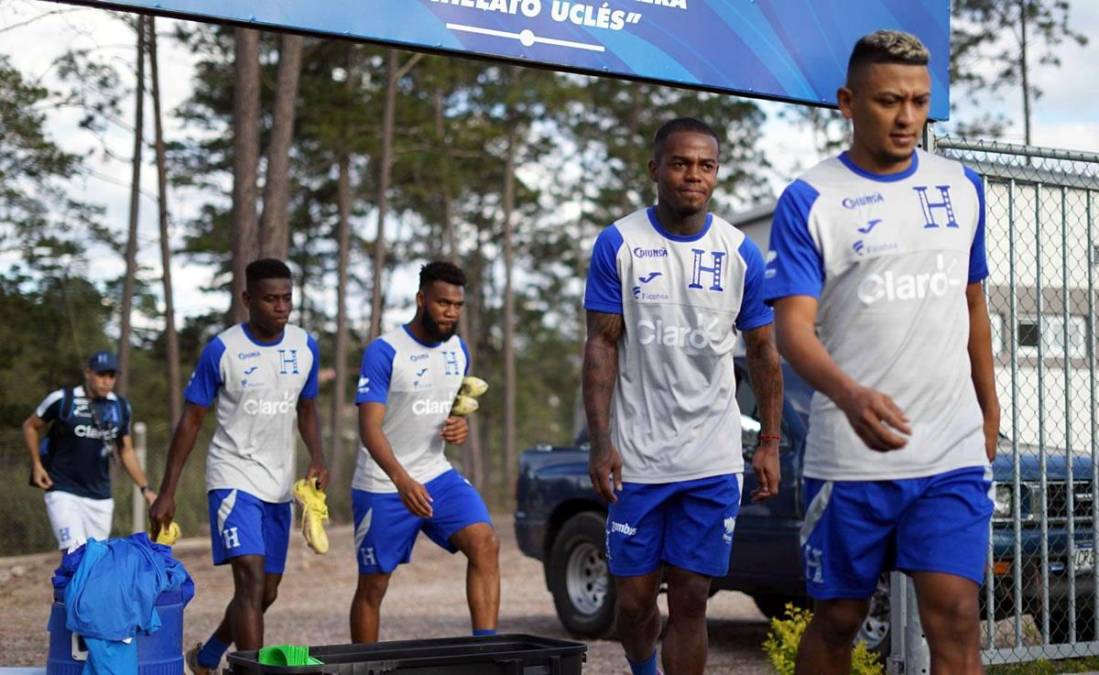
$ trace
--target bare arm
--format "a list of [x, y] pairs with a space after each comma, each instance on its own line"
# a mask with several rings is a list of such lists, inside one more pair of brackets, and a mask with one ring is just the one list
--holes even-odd
[[911, 433], [907, 418], [893, 400], [886, 395], [856, 382], [838, 367], [816, 335], [814, 326], [818, 305], [817, 299], [809, 296], [789, 296], [775, 302], [777, 341], [780, 353], [811, 386], [832, 400], [844, 412], [853, 428], [866, 445], [876, 451], [900, 450], [908, 442], [905, 436]]
[[[587, 311], [587, 333], [582, 370], [583, 398], [591, 444], [589, 459], [589, 471], [593, 486], [598, 494], [611, 502], [616, 501], [615, 491], [621, 489], [621, 457], [610, 440], [610, 407], [618, 372], [618, 344], [625, 331], [623, 315]], [[613, 486], [609, 482], [613, 476]]]
[[147, 489], [148, 483], [145, 472], [138, 462], [133, 446], [132, 437], [129, 433], [119, 438], [118, 447], [118, 458], [124, 469], [138, 487], [143, 487], [142, 495], [150, 506], [155, 501], [157, 494], [151, 490]]
[[31, 461], [31, 480], [34, 485], [44, 490], [52, 486], [52, 481], [41, 461], [39, 447], [41, 440], [41, 432], [49, 423], [32, 413], [22, 424], [22, 430], [25, 446], [28, 451]]
[[299, 431], [310, 455], [310, 463], [306, 474], [306, 479], [315, 479], [319, 490], [325, 490], [328, 485], [330, 479], [324, 455], [323, 446], [315, 401], [311, 399], [299, 399], [297, 406], [297, 422]]
[[774, 328], [770, 324], [744, 333], [749, 374], [759, 407], [761, 427], [761, 441], [752, 456], [752, 467], [759, 485], [752, 495], [753, 501], [759, 501], [777, 495], [780, 481], [779, 440], [783, 395], [783, 383], [779, 357], [774, 341]]
[[424, 486], [410, 476], [397, 459], [391, 445], [382, 428], [386, 405], [375, 402], [368, 402], [359, 405], [359, 428], [362, 441], [371, 456], [394, 483], [406, 507], [414, 514], [421, 517], [431, 517], [433, 510], [431, 505], [432, 499]]
[[971, 364], [971, 375], [977, 398], [983, 414], [987, 456], [990, 462], [995, 458], [997, 446], [1001, 413], [995, 381], [993, 356], [991, 346], [991, 329], [985, 296], [980, 283], [972, 283], [967, 286], [966, 293], [970, 326], [968, 345], [968, 352]]
[[153, 529], [152, 533], [154, 540], [161, 527], [167, 527], [174, 517], [175, 506], [174, 497], [185, 464], [196, 442], [206, 411], [204, 407], [188, 402], [174, 432], [169, 448], [166, 468], [157, 497], [150, 508], [150, 517]]

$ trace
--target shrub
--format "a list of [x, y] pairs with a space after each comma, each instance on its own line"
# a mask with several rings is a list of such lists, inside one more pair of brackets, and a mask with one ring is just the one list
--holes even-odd
[[[812, 617], [811, 612], [788, 603], [785, 608], [785, 618], [775, 618], [771, 620], [771, 627], [763, 647], [773, 667], [779, 675], [793, 675], [798, 647], [801, 637]], [[857, 642], [853, 649], [851, 672], [855, 675], [884, 675], [884, 669], [877, 654], [869, 651], [864, 642]]]

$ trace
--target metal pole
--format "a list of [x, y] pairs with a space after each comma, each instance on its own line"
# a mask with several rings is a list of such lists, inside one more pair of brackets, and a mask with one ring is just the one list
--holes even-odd
[[905, 621], [907, 601], [906, 593], [907, 577], [902, 572], [893, 571], [890, 575], [890, 658], [886, 668], [889, 675], [905, 675], [906, 648]]
[[[139, 486], [134, 485], [131, 502], [132, 514], [132, 533], [142, 532], [146, 530], [145, 522], [146, 518], [146, 503]], [[136, 460], [144, 471], [147, 466], [147, 445], [146, 424], [142, 422], [135, 422], [133, 426], [133, 441]]]
[[1050, 644], [1049, 554], [1049, 544], [1047, 460], [1045, 430], [1045, 404], [1044, 331], [1045, 326], [1042, 275], [1042, 237], [1041, 218], [1043, 193], [1042, 184], [1038, 183], [1034, 186], [1035, 194], [1034, 216], [1035, 220], [1036, 269], [1035, 280], [1037, 343], [1038, 415], [1039, 475], [1041, 500], [1040, 507], [1040, 527], [1041, 603], [1042, 613], [1041, 632], [1044, 644]]
[[1023, 608], [1021, 522], [1021, 463], [1018, 440], [1018, 320], [1016, 272], [1015, 229], [1015, 205], [1016, 183], [1012, 178], [1009, 185], [1008, 200], [1009, 291], [1009, 327], [1006, 332], [1010, 336], [1011, 424], [1012, 431], [1011, 438], [1013, 477], [1013, 561], [1012, 566], [1014, 609], [1013, 616], [1014, 639], [1013, 646], [1019, 647], [1023, 646], [1022, 627]]
[[1065, 406], [1066, 495], [1067, 505], [1068, 575], [1069, 592], [1068, 601], [1069, 643], [1073, 644], [1077, 641], [1076, 610], [1075, 528], [1075, 484], [1071, 435], [1071, 357], [1069, 339], [1070, 319], [1069, 300], [1067, 190], [1063, 185], [1060, 190], [1062, 250], [1062, 319], [1063, 323], [1062, 340], [1062, 354]]

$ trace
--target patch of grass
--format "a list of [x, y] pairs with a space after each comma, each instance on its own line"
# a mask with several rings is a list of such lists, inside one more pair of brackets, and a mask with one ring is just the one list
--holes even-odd
[[986, 670], [986, 675], [1057, 675], [1063, 673], [1083, 673], [1095, 671], [1099, 671], [1099, 657], [1086, 657], [1084, 658], [1050, 661], [1044, 659], [1029, 663], [988, 666]]

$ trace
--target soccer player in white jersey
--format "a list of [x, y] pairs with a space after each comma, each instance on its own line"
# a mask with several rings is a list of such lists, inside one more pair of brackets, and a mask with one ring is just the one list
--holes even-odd
[[987, 309], [981, 283], [987, 276], [984, 237], [984, 197], [980, 177], [959, 163], [916, 149], [927, 118], [931, 93], [927, 49], [912, 35], [882, 30], [862, 38], [851, 53], [845, 85], [837, 92], [841, 110], [854, 126], [849, 150], [812, 168], [786, 189], [776, 206], [766, 276], [767, 299], [775, 306], [778, 344], [784, 357], [817, 391], [812, 402], [804, 469], [807, 512], [801, 538], [807, 588], [817, 608], [798, 649], [797, 673], [848, 673], [851, 645], [880, 574], [894, 568], [912, 576], [935, 673], [980, 673], [978, 589], [983, 577], [993, 503], [988, 495], [999, 422]]
[[246, 267], [247, 285], [242, 297], [249, 312], [249, 320], [224, 331], [207, 342], [185, 392], [186, 405], [171, 442], [160, 495], [149, 510], [155, 529], [168, 526], [174, 516], [176, 489], [208, 408], [216, 402], [217, 426], [205, 461], [213, 560], [216, 565], [231, 564], [235, 592], [219, 626], [206, 642], [188, 651], [185, 663], [193, 675], [203, 675], [216, 668], [231, 643], [239, 650], [257, 649], [263, 645], [263, 613], [275, 600], [285, 566], [291, 521], [291, 489], [295, 470], [293, 434], [295, 422], [311, 457], [306, 475], [324, 489], [328, 481], [315, 401], [318, 391], [319, 354], [316, 340], [301, 328], [287, 323], [293, 307], [291, 271], [282, 261], [268, 258], [254, 261]]
[[727, 574], [741, 493], [743, 465], [733, 354], [741, 332], [745, 341], [750, 374], [760, 404], [762, 431], [752, 465], [761, 486], [752, 496], [757, 501], [777, 494], [779, 477], [778, 452], [782, 386], [778, 355], [772, 337], [772, 311], [762, 301], [764, 262], [758, 248], [741, 231], [708, 211], [719, 168], [719, 141], [713, 129], [697, 119], [679, 117], [657, 131], [648, 173], [657, 186], [658, 204], [619, 219], [599, 235], [593, 251], [585, 298], [588, 328], [583, 367], [584, 400], [591, 440], [589, 467], [594, 489], [610, 503], [607, 519], [607, 560], [617, 591], [617, 630], [633, 673], [647, 675], [658, 672], [656, 648], [661, 622], [656, 600], [662, 578], [667, 584], [669, 616], [662, 652], [663, 669], [670, 675], [704, 673], [707, 649], [705, 613], [712, 578]]
[[377, 642], [381, 607], [391, 575], [398, 565], [410, 562], [413, 546], [420, 531], [450, 553], [461, 551], [468, 560], [466, 589], [473, 635], [496, 634], [500, 598], [499, 542], [488, 511], [476, 489], [452, 467], [444, 455], [445, 443], [462, 444], [469, 433], [465, 418], [450, 415], [451, 407], [469, 367], [468, 349], [456, 332], [464, 301], [465, 274], [452, 263], [436, 261], [421, 267], [414, 319], [374, 339], [365, 349], [357, 391], [361, 444], [352, 487], [356, 552], [360, 577], [350, 611], [351, 638], [355, 642]]

